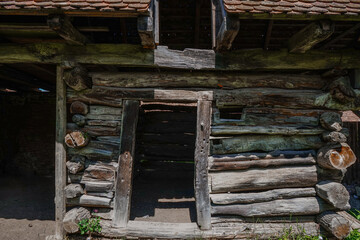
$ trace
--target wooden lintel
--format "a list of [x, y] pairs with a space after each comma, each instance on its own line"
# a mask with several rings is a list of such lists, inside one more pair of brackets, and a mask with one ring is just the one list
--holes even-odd
[[288, 44], [289, 52], [294, 53], [304, 53], [309, 50], [317, 44], [325, 40], [330, 37], [333, 33], [335, 28], [333, 22], [326, 20], [321, 20], [323, 21], [313, 22], [309, 24], [302, 29], [291, 37]]
[[218, 21], [221, 22], [220, 28], [219, 29], [216, 35], [216, 49], [217, 51], [228, 50], [231, 48], [233, 42], [239, 31], [240, 26], [240, 22], [237, 16], [232, 15], [228, 15], [224, 8], [223, 3], [221, 0], [217, 2], [216, 6], [222, 10], [217, 12], [218, 13], [216, 17], [222, 19]]
[[122, 118], [121, 141], [119, 161], [117, 173], [117, 177], [115, 183], [115, 194], [114, 207], [113, 226], [118, 227], [126, 227], [129, 220], [130, 213], [130, 209], [132, 184], [132, 173], [135, 149], [136, 128], [137, 126], [139, 107], [139, 101], [133, 100], [124, 100], [124, 108]]
[[49, 27], [56, 32], [60, 36], [66, 40], [69, 44], [78, 45], [84, 45], [90, 42], [87, 38], [76, 29], [72, 24], [68, 16], [64, 15], [49, 15], [47, 22]]
[[153, 14], [154, 16], [154, 4], [152, 0], [149, 9], [148, 8], [149, 15], [145, 16], [139, 16], [137, 19], [137, 27], [139, 35], [141, 39], [141, 43], [144, 48], [154, 49], [155, 48], [154, 29], [154, 23], [155, 25]]

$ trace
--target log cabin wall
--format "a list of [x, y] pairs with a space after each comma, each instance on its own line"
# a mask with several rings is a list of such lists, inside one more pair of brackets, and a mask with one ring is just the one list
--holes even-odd
[[[208, 176], [211, 205], [211, 219], [213, 227], [249, 222], [298, 223], [310, 234], [318, 234], [317, 222], [326, 221], [328, 215], [340, 210], [348, 209], [348, 194], [340, 183], [345, 169], [355, 161], [354, 154], [346, 143], [347, 131], [342, 126], [340, 115], [336, 111], [354, 103], [351, 86], [347, 84], [348, 76], [321, 76], [316, 72], [304, 74], [292, 73], [244, 73], [228, 72], [222, 73], [212, 72], [150, 72], [136, 71], [114, 73], [104, 72], [89, 73], [92, 80], [92, 88], [79, 91], [67, 88], [67, 97], [72, 117], [68, 124], [69, 140], [68, 145], [75, 147], [68, 150], [68, 158], [69, 184], [66, 188], [68, 206], [83, 206], [97, 209], [101, 214], [95, 213], [107, 219], [112, 219], [110, 212], [113, 207], [114, 183], [116, 176], [122, 108], [122, 99], [156, 100], [155, 89], [185, 90], [201, 90], [212, 91], [214, 95], [212, 115], [210, 150], [208, 160]], [[334, 192], [342, 192], [341, 196], [334, 196]]]

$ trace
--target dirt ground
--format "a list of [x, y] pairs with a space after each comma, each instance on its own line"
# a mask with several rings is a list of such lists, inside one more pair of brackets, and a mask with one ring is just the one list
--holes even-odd
[[53, 235], [55, 223], [54, 218], [54, 182], [53, 178], [39, 177], [32, 177], [4, 176], [0, 176], [0, 240], [44, 240], [47, 235]]

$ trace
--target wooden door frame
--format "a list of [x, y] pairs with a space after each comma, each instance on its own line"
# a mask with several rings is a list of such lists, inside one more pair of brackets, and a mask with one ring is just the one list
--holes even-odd
[[[129, 220], [131, 200], [133, 159], [135, 144], [135, 140], [136, 126], [138, 118], [139, 100], [179, 102], [192, 102], [197, 103], [197, 117], [195, 153], [194, 157], [195, 167], [195, 174], [194, 187], [196, 203], [197, 217], [197, 223], [201, 230], [206, 230], [211, 228], [211, 210], [208, 183], [208, 161], [211, 113], [211, 109], [213, 97], [212, 91], [196, 91], [174, 90], [154, 90], [155, 93], [162, 93], [153, 95], [154, 97], [150, 99], [124, 100], [121, 133], [121, 141], [118, 172], [115, 182], [114, 214], [112, 224], [115, 227], [125, 228]], [[137, 112], [135, 115], [135, 109]]]

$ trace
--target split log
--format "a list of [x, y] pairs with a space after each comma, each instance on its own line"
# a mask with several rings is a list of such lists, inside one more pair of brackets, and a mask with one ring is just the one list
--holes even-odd
[[345, 143], [340, 143], [342, 144], [333, 145], [329, 145], [322, 148], [318, 151], [317, 160], [318, 163], [320, 167], [327, 169], [345, 169], [355, 163], [356, 159], [356, 157], [354, 153], [351, 149], [349, 145]]
[[85, 67], [81, 66], [76, 66], [76, 67], [69, 69], [65, 69], [63, 78], [65, 82], [68, 86], [76, 91], [79, 91], [87, 89], [91, 89], [92, 85], [92, 83], [91, 79], [88, 75], [87, 69]]
[[341, 183], [345, 175], [347, 170], [345, 169], [325, 169], [318, 167], [317, 169], [319, 181], [331, 180], [332, 181]]
[[322, 139], [327, 142], [334, 144], [339, 143], [346, 143], [347, 139], [347, 137], [341, 132], [335, 132], [337, 131], [329, 132], [327, 131], [322, 133]]
[[313, 47], [320, 42], [324, 41], [332, 35], [334, 31], [334, 25], [331, 21], [327, 20], [321, 20], [323, 21], [313, 22], [309, 24], [292, 36], [289, 40], [289, 53], [304, 53], [309, 50]]
[[327, 202], [329, 203], [336, 208], [342, 210], [349, 210], [350, 206], [349, 202], [350, 198], [349, 194], [345, 187], [341, 184], [336, 182], [328, 181], [322, 181], [316, 185], [316, 191], [318, 195], [319, 196]]
[[81, 182], [85, 185], [85, 191], [94, 192], [106, 192], [113, 191], [114, 185], [114, 183], [113, 182], [101, 181], [85, 181]]
[[285, 157], [284, 155], [276, 156], [278, 155], [272, 156], [271, 154], [261, 153], [246, 153], [244, 154], [237, 154], [217, 156], [212, 156], [208, 158], [209, 162], [209, 170], [213, 171], [234, 170], [240, 170], [252, 168], [262, 168], [283, 166], [296, 165], [313, 165], [317, 163], [313, 156], [309, 155], [305, 157]]
[[265, 190], [282, 188], [309, 187], [315, 186], [317, 182], [316, 166], [303, 166], [301, 167], [283, 167], [271, 169], [253, 169], [241, 171], [214, 172], [209, 174], [211, 178], [211, 193], [234, 192], [239, 192], [257, 190]]
[[112, 192], [86, 192], [86, 195], [94, 196], [103, 197], [111, 199], [114, 197], [114, 192], [110, 191]]
[[75, 174], [83, 170], [85, 165], [86, 158], [84, 156], [78, 155], [74, 155], [71, 159], [71, 161], [67, 161], [66, 164], [66, 165], [68, 169], [71, 174]]
[[215, 136], [220, 135], [234, 135], [253, 134], [257, 134], [278, 135], [318, 135], [323, 133], [323, 129], [319, 128], [305, 128], [302, 126], [212, 126], [211, 129], [211, 134]]
[[90, 212], [88, 209], [81, 207], [76, 207], [67, 212], [63, 220], [63, 224], [64, 230], [68, 233], [75, 233], [79, 231], [79, 227], [78, 224], [81, 220], [85, 219], [89, 219], [91, 216]]
[[103, 106], [95, 105], [91, 105], [90, 108], [90, 114], [95, 115], [118, 115], [120, 116], [122, 112], [122, 108], [116, 107]]
[[83, 193], [84, 195], [84, 191], [81, 185], [79, 184], [70, 184], [65, 187], [65, 195], [67, 199], [69, 199], [81, 196]]
[[340, 215], [334, 212], [329, 211], [325, 212], [324, 212], [318, 216], [318, 221], [323, 228], [324, 228], [330, 233], [338, 239], [343, 239], [347, 237], [349, 235], [350, 231], [350, 225], [349, 221], [344, 218]]
[[347, 220], [349, 221], [350, 225], [351, 231], [355, 229], [359, 230], [360, 228], [360, 222], [359, 220], [355, 218], [347, 212], [345, 211], [341, 211], [336, 213], [341, 216]]
[[291, 89], [322, 89], [327, 85], [327, 80], [317, 75], [287, 74], [274, 74], [270, 73], [264, 74], [258, 74], [254, 73], [246, 74], [236, 72], [212, 72], [208, 71], [184, 72], [142, 72], [136, 71], [138, 72], [97, 72], [91, 73], [93, 84], [97, 86], [103, 86], [125, 88], [161, 87], [166, 88], [181, 88], [185, 87], [204, 88], [216, 88], [221, 85], [224, 89], [265, 87]]
[[73, 114], [79, 114], [84, 115], [88, 114], [89, 110], [89, 109], [88, 105], [82, 102], [78, 101], [74, 101], [70, 106], [70, 113]]
[[238, 215], [244, 217], [267, 217], [271, 216], [306, 215], [314, 215], [318, 214], [322, 211], [324, 207], [326, 208], [323, 203], [319, 202], [321, 201], [314, 197], [302, 197], [304, 198], [282, 199], [266, 202], [255, 203], [247, 204], [223, 205], [212, 205], [212, 214], [216, 215], [221, 214], [234, 215]]
[[233, 138], [216, 139], [211, 141], [211, 154], [226, 154], [246, 152], [257, 151], [266, 151], [268, 152], [276, 150], [294, 150], [313, 149], [317, 149], [321, 148], [324, 144], [319, 136], [292, 136], [270, 135], [246, 135], [242, 136], [238, 136]]
[[81, 148], [87, 146], [90, 140], [86, 133], [85, 133], [81, 131], [74, 131], [70, 133], [68, 133], [65, 137], [65, 142], [68, 147], [73, 148]]
[[95, 165], [91, 165], [85, 169], [84, 174], [84, 178], [97, 179], [97, 180], [108, 181], [113, 181], [115, 180], [116, 166], [114, 166], [107, 164], [97, 164]]
[[116, 127], [120, 126], [121, 121], [114, 121], [98, 120], [88, 120], [86, 123], [90, 126], [97, 126], [112, 127]]
[[342, 122], [340, 114], [335, 112], [326, 112], [322, 114], [321, 113], [320, 120], [321, 126], [326, 129], [332, 131], [341, 131], [342, 127]]
[[76, 125], [80, 127], [84, 127], [86, 123], [86, 118], [82, 115], [78, 114], [74, 114], [76, 115], [73, 115], [72, 120]]
[[95, 207], [105, 207], [110, 208], [111, 206], [111, 199], [103, 197], [92, 196], [88, 195], [83, 195], [77, 198], [67, 199], [67, 205], [71, 206], [76, 205], [76, 206]]
[[314, 188], [286, 188], [284, 189], [278, 189], [262, 192], [238, 193], [216, 194], [211, 194], [210, 197], [212, 203], [221, 205], [232, 204], [244, 204], [262, 202], [266, 202], [281, 199], [286, 199], [304, 197], [315, 197], [316, 193]]

